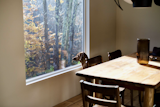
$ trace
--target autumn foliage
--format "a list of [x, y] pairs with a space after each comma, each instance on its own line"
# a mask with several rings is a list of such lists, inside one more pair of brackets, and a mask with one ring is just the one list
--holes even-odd
[[26, 79], [54, 71], [55, 72], [61, 69], [77, 64], [79, 62], [74, 62], [72, 59], [78, 52], [83, 51], [83, 0], [23, 0], [23, 7], [24, 29], [24, 39], [25, 57], [26, 75]]

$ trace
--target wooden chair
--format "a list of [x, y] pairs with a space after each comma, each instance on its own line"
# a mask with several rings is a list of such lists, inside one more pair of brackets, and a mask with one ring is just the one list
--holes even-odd
[[[98, 56], [88, 59], [88, 67], [89, 67], [102, 63], [102, 57], [103, 56], [99, 55]], [[122, 104], [124, 104], [124, 98], [123, 100], [124, 96], [124, 92], [125, 88], [121, 87], [119, 87], [120, 94], [122, 97]], [[110, 99], [114, 99], [114, 97], [112, 96], [110, 96]], [[97, 81], [95, 81], [95, 83], [100, 83]], [[105, 97], [104, 94], [103, 96]]]
[[[92, 107], [107, 107], [105, 106], [110, 107], [123, 107], [125, 106], [121, 105], [121, 100], [119, 94], [119, 86], [117, 85], [105, 85], [95, 84], [82, 80], [80, 81], [81, 85], [82, 95], [83, 103], [83, 107], [88, 107], [87, 101], [89, 103], [96, 104]], [[109, 100], [98, 98], [91, 96], [88, 94], [90, 92], [95, 92], [100, 93], [104, 95], [111, 96], [115, 96], [116, 100]]]
[[102, 63], [102, 57], [103, 56], [99, 55], [97, 56], [96, 56], [92, 58], [88, 59], [88, 67], [89, 67]]
[[113, 60], [114, 59], [122, 56], [121, 50], [117, 50], [113, 52], [108, 52], [108, 56], [109, 60]]
[[[88, 58], [88, 57], [85, 53], [81, 52], [77, 54], [73, 59], [73, 60], [80, 61], [83, 67], [83, 69], [96, 65], [100, 64], [101, 62], [102, 64], [102, 56], [100, 55], [90, 58]], [[123, 100], [124, 94], [124, 89], [126, 88], [121, 87], [119, 88], [120, 92], [120, 93], [122, 97], [122, 104], [124, 104], [124, 98]], [[91, 81], [91, 80], [87, 78], [86, 77], [86, 81], [92, 82]], [[99, 81], [95, 81], [96, 84], [99, 84]], [[114, 97], [110, 96], [111, 99], [114, 99]], [[88, 59], [84, 61], [81, 60], [84, 59]]]
[[[111, 60], [122, 56], [121, 51], [119, 50], [117, 50], [111, 53], [108, 52], [108, 56], [109, 60]], [[122, 98], [122, 104], [124, 104], [124, 94], [125, 88], [123, 87], [119, 87], [120, 94]], [[110, 83], [103, 81], [102, 80], [102, 84], [110, 84]], [[111, 97], [111, 99], [114, 99], [114, 97]]]
[[[94, 57], [89, 59], [86, 53], [82, 52], [79, 52], [73, 59], [73, 60], [78, 61], [80, 61], [82, 65], [83, 69], [96, 65], [102, 63], [102, 56], [100, 55]], [[87, 78], [86, 77], [87, 81], [91, 81], [91, 80]]]
[[[122, 54], [121, 50], [117, 50], [113, 52], [108, 52], [108, 56], [109, 60], [113, 60], [114, 59], [122, 56]], [[131, 98], [130, 96], [131, 100], [131, 107], [133, 107], [133, 94], [133, 89], [136, 89], [142, 90], [143, 92], [144, 89], [143, 88], [131, 87], [134, 88], [132, 89], [130, 89]], [[140, 90], [139, 93], [139, 101], [140, 107], [142, 107], [141, 98], [141, 92]], [[123, 99], [125, 98], [122, 98], [123, 102], [122, 100], [122, 104], [124, 104], [124, 100]], [[122, 97], [124, 97], [123, 95]]]
[[73, 59], [73, 60], [78, 61], [80, 61], [82, 65], [83, 69], [96, 65], [102, 63], [102, 56], [100, 55], [94, 57], [89, 59], [86, 53], [82, 52], [79, 52]]
[[[83, 69], [85, 69], [92, 66], [102, 63], [102, 56], [100, 55], [94, 57], [89, 59], [86, 53], [82, 52], [79, 52], [73, 59], [73, 60], [78, 61], [80, 61], [82, 65]], [[86, 78], [86, 81], [93, 82], [92, 79], [88, 78]], [[95, 81], [95, 83], [99, 83], [99, 81]], [[91, 92], [90, 95], [93, 95], [93, 92]], [[92, 106], [91, 103], [90, 106]]]
[[154, 104], [155, 106], [153, 107], [160, 107], [160, 99], [159, 101], [160, 97], [160, 93], [156, 93], [155, 91], [154, 98]]

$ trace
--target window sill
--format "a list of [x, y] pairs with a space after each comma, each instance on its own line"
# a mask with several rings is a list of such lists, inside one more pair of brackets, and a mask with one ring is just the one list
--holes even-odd
[[79, 65], [73, 65], [75, 66], [68, 67], [64, 69], [59, 70], [54, 72], [52, 72], [45, 74], [35, 77], [31, 78], [26, 80], [26, 85], [29, 85], [43, 80], [56, 76], [60, 75], [64, 73], [65, 73], [78, 69], [82, 68], [81, 64], [77, 64]]

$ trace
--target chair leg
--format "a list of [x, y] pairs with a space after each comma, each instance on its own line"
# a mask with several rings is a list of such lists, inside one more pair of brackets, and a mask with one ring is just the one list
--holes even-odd
[[114, 100], [115, 97], [111, 95], [110, 98], [110, 100]]
[[121, 92], [122, 101], [122, 105], [124, 105], [124, 92], [125, 91]]
[[140, 107], [142, 107], [142, 103], [141, 99], [142, 99], [141, 91], [139, 91], [139, 101]]
[[133, 107], [133, 90], [130, 90], [130, 95], [131, 107]]
[[93, 107], [93, 104], [91, 103], [89, 103], [89, 107]]

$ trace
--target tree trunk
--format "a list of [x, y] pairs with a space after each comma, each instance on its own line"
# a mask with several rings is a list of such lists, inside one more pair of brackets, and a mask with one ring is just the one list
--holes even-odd
[[74, 27], [75, 23], [76, 13], [78, 5], [78, 0], [75, 0], [73, 9], [72, 16], [71, 21], [72, 19], [69, 32], [69, 42], [68, 55], [68, 65], [66, 66], [70, 66], [72, 63], [72, 59], [73, 51], [72, 53], [73, 49], [73, 43], [74, 33], [74, 29], [75, 25]]
[[59, 10], [60, 0], [56, 0], [56, 9], [55, 7], [56, 17], [55, 15], [56, 19], [56, 31], [55, 40], [54, 53], [54, 70], [58, 70], [59, 68], [59, 43], [58, 45], [59, 41], [58, 37], [59, 29]]
[[66, 57], [65, 59], [63, 51], [66, 50], [66, 46], [65, 48], [66, 44], [67, 37], [66, 33], [67, 35], [66, 31], [67, 33], [67, 27], [68, 15], [69, 1], [70, 0], [66, 0], [65, 3], [65, 9], [66, 7], [65, 14], [63, 20], [63, 34], [62, 39], [62, 43], [61, 47], [62, 45], [61, 50], [62, 50], [61, 53], [61, 60], [66, 60]]
[[45, 70], [50, 69], [50, 62], [49, 49], [49, 44], [48, 40], [49, 42], [48, 35], [48, 29], [47, 31], [48, 27], [47, 21], [48, 23], [47, 18], [47, 9], [46, 0], [43, 0], [44, 16], [44, 33], [45, 39], [45, 43], [46, 53], [45, 51], [46, 64], [45, 69], [47, 69]]
[[65, 56], [63, 52], [65, 51], [66, 54], [66, 51], [68, 54], [68, 51], [67, 51], [69, 46], [68, 47], [69, 43], [68, 45], [69, 41], [68, 43], [69, 39], [69, 28], [71, 24], [71, 18], [72, 8], [72, 4], [73, 0], [66, 0], [66, 9], [63, 24], [63, 31], [62, 46], [62, 51], [61, 56], [62, 54], [61, 59], [64, 59], [65, 60], [67, 65], [69, 64], [67, 64], [68, 62], [68, 58], [67, 60], [68, 56], [67, 53]]

